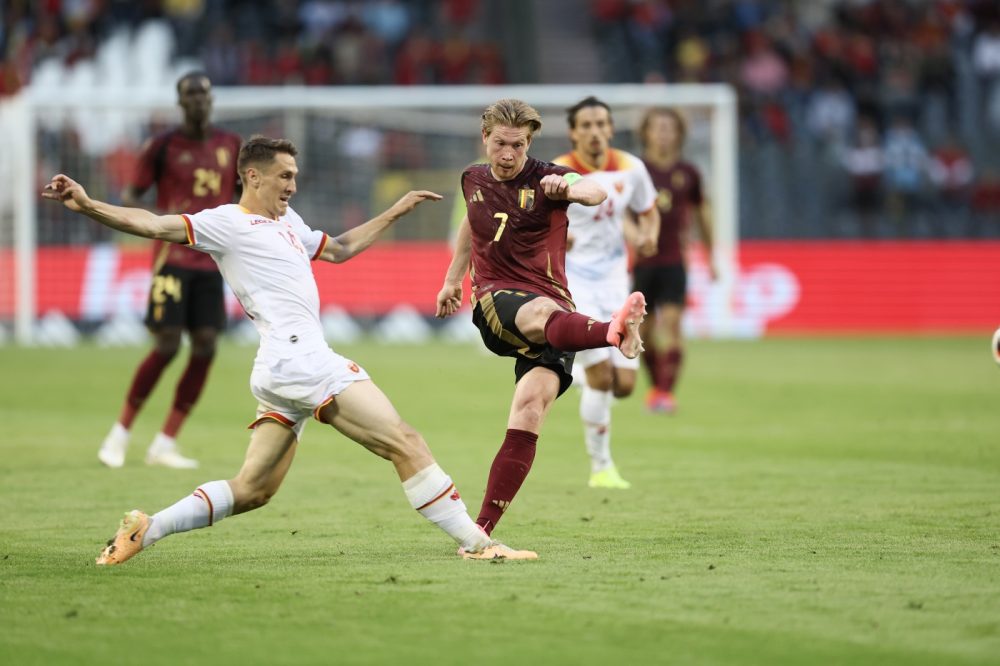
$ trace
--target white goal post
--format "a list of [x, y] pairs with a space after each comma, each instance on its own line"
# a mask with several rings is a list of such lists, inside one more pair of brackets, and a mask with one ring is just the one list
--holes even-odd
[[[720, 84], [646, 85], [570, 85], [215, 88], [214, 121], [247, 135], [257, 132], [292, 139], [299, 147], [303, 174], [319, 168], [321, 182], [300, 183], [295, 207], [325, 211], [356, 195], [353, 209], [367, 216], [395, 184], [434, 189], [457, 183], [462, 167], [476, 159], [479, 116], [486, 106], [503, 97], [521, 98], [540, 111], [544, 125], [530, 152], [545, 161], [568, 149], [565, 109], [590, 94], [611, 105], [616, 128], [615, 146], [638, 153], [635, 132], [641, 112], [652, 106], [677, 106], [689, 119], [689, 158], [701, 168], [715, 217], [715, 262], [721, 278], [711, 289], [711, 326], [701, 333], [726, 336], [738, 262], [737, 99], [732, 87]], [[105, 182], [103, 154], [123, 142], [136, 148], [150, 130], [151, 119], [165, 127], [180, 120], [173, 88], [136, 89], [28, 87], [15, 97], [0, 102], [0, 128], [13, 142], [0, 158], [0, 177], [11, 187], [9, 197], [0, 197], [0, 251], [6, 250], [14, 266], [0, 266], [0, 280], [12, 278], [14, 335], [18, 343], [31, 344], [38, 314], [38, 249], [48, 241], [38, 228], [50, 206], [39, 204], [39, 187], [50, 169], [60, 170], [80, 179], [92, 194], [116, 195], [113, 179], [94, 189], [95, 181]], [[447, 231], [430, 223], [422, 226], [423, 239], [444, 238]], [[74, 143], [72, 156], [64, 153], [66, 143]]]

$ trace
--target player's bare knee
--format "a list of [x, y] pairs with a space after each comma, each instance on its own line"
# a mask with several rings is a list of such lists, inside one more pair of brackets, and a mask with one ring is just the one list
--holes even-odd
[[545, 327], [551, 314], [561, 308], [548, 298], [536, 298], [521, 306], [515, 317], [515, 324], [519, 331], [530, 340], [543, 342]]
[[421, 435], [410, 425], [402, 421], [393, 427], [381, 433], [373, 433], [369, 440], [361, 443], [371, 452], [395, 464], [410, 459], [426, 450], [426, 444]]
[[178, 327], [165, 327], [151, 330], [156, 351], [163, 356], [168, 356], [172, 358], [179, 350], [181, 343], [183, 330]]
[[214, 329], [204, 329], [191, 332], [190, 336], [191, 346], [191, 353], [196, 356], [203, 357], [209, 357], [214, 356], [216, 349], [217, 334]]
[[609, 364], [601, 363], [596, 365], [586, 368], [586, 375], [587, 385], [592, 389], [599, 391], [611, 391], [615, 383], [615, 379], [613, 371]]
[[256, 483], [243, 481], [239, 477], [229, 481], [233, 494], [234, 513], [241, 513], [260, 508], [266, 505], [274, 495], [277, 489]]
[[400, 444], [397, 449], [397, 455], [403, 459], [411, 459], [425, 454], [428, 451], [426, 442], [420, 433], [407, 423], [401, 422], [399, 430], [400, 432]]
[[536, 432], [540, 427], [548, 410], [548, 405], [544, 399], [538, 398], [534, 398], [516, 402], [514, 406], [514, 420], [522, 425], [522, 429], [528, 428]]
[[624, 381], [620, 381], [615, 384], [612, 390], [613, 396], [616, 398], [624, 398], [629, 396], [634, 392], [635, 382], [634, 380], [626, 380]]

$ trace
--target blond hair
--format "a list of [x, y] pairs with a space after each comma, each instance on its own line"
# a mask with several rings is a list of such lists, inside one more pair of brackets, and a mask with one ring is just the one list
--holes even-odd
[[532, 107], [521, 100], [506, 98], [498, 101], [486, 108], [482, 115], [481, 129], [484, 134], [488, 135], [498, 126], [514, 128], [528, 128], [528, 139], [536, 132], [540, 131], [542, 124], [539, 113]]

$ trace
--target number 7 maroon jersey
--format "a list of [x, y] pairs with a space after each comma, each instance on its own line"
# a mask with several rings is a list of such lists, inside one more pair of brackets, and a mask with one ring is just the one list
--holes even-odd
[[565, 263], [568, 200], [556, 201], [546, 197], [539, 183], [545, 175], [572, 173], [569, 168], [538, 160], [529, 156], [521, 172], [509, 181], [498, 181], [492, 176], [488, 163], [474, 165], [463, 171], [461, 183], [471, 230], [471, 272], [472, 288], [477, 301], [483, 294], [502, 289], [521, 290], [549, 297], [572, 310], [574, 306], [566, 284]]

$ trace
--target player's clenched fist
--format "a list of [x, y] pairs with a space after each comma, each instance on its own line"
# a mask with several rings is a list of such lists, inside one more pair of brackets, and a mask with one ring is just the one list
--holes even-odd
[[55, 175], [47, 186], [43, 190], [42, 197], [61, 202], [69, 209], [76, 212], [82, 211], [89, 199], [87, 193], [81, 185], [63, 174]]
[[568, 197], [570, 185], [562, 175], [556, 174], [550, 174], [543, 177], [539, 182], [547, 198], [554, 200], [566, 200]]

